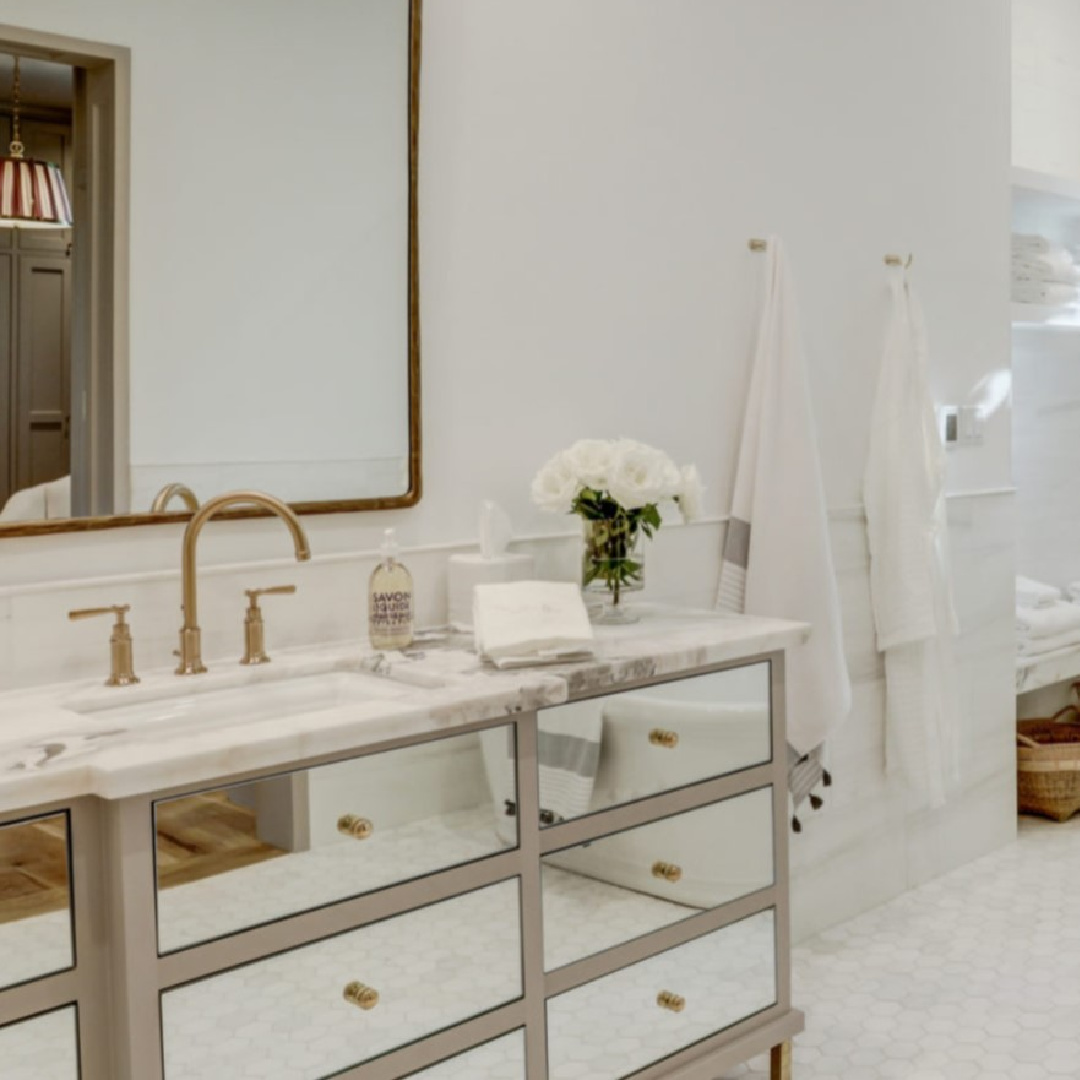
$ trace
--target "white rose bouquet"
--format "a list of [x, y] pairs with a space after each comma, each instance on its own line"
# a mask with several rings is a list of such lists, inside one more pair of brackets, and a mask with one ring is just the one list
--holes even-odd
[[586, 439], [555, 455], [539, 472], [531, 485], [534, 503], [550, 512], [578, 514], [585, 522], [585, 546], [583, 564], [583, 585], [586, 589], [595, 584], [610, 591], [616, 613], [623, 591], [640, 589], [643, 584], [643, 561], [639, 551], [641, 538], [651, 538], [662, 523], [658, 504], [669, 499], [676, 502], [685, 520], [693, 520], [700, 512], [702, 483], [694, 465], [679, 469], [665, 453], [635, 440], [596, 440]]

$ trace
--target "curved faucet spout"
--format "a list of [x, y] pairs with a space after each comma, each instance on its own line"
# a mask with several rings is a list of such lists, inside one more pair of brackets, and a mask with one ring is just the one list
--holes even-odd
[[177, 482], [166, 485], [158, 492], [153, 501], [150, 512], [155, 514], [166, 512], [173, 498], [177, 498], [182, 501], [186, 510], [193, 512], [199, 510], [199, 502], [193, 491], [182, 483]]
[[207, 670], [201, 659], [201, 632], [198, 624], [197, 605], [196, 547], [198, 538], [205, 524], [218, 513], [226, 509], [253, 506], [262, 508], [278, 516], [290, 531], [297, 561], [310, 560], [310, 550], [306, 534], [297, 516], [288, 505], [276, 497], [256, 491], [239, 491], [221, 495], [207, 501], [190, 519], [185, 530], [182, 543], [182, 605], [184, 620], [180, 632], [180, 662], [176, 673], [182, 675], [203, 673]]

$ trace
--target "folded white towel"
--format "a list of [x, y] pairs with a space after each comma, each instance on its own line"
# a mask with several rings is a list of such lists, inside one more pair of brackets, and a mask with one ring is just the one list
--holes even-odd
[[1063, 596], [1062, 590], [1054, 586], [1042, 583], [1018, 574], [1016, 578], [1016, 603], [1018, 608], [1042, 608], [1049, 607], [1062, 600]]
[[1080, 272], [1074, 264], [1070, 256], [1063, 252], [1057, 255], [1045, 256], [1031, 256], [1015, 252], [1012, 258], [1011, 270], [1013, 282], [1030, 281], [1074, 285], [1080, 282]]
[[1016, 615], [1017, 628], [1023, 638], [1032, 640], [1048, 638], [1075, 631], [1080, 631], [1080, 605], [1064, 601], [1060, 601], [1048, 606], [1037, 608], [1018, 608]]
[[535, 662], [550, 662], [590, 655], [593, 649], [594, 635], [578, 586], [572, 583], [558, 582], [524, 581], [475, 585], [473, 620], [476, 649], [482, 656], [507, 666]]
[[1065, 597], [1071, 601], [1080, 604], [1080, 581], [1075, 581], [1066, 586], [1065, 591]]
[[1042, 656], [1057, 651], [1080, 646], [1080, 629], [1049, 637], [1037, 638], [1030, 638], [1022, 637], [1018, 639], [1018, 654], [1022, 657], [1031, 657]]
[[1012, 301], [1019, 303], [1064, 306], [1075, 304], [1080, 296], [1080, 291], [1074, 286], [1033, 281], [1014, 281], [1012, 285]]
[[1055, 248], [1047, 238], [1038, 235], [1013, 233], [1012, 238], [1012, 252], [1019, 252], [1032, 253], [1038, 255], [1048, 254]]

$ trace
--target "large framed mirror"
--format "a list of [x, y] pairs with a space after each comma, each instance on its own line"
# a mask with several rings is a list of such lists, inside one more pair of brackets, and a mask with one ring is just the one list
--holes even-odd
[[[422, 493], [417, 199], [423, 0], [314, 0], [301, 26], [328, 44], [325, 71], [303, 59], [313, 42], [297, 41], [296, 69], [269, 64], [250, 42], [230, 54], [224, 43], [206, 59], [252, 78], [244, 99], [257, 102], [257, 80], [266, 76], [282, 87], [285, 104], [267, 101], [266, 110], [281, 117], [280, 140], [247, 134], [243, 113], [222, 120], [219, 101], [177, 86], [175, 100], [190, 132], [214, 124], [221, 143], [235, 130], [234, 155], [222, 167], [242, 169], [243, 183], [222, 188], [238, 201], [232, 211], [203, 199], [223, 237], [203, 229], [202, 291], [153, 267], [156, 288], [141, 287], [148, 257], [169, 259], [169, 251], [152, 252], [145, 239], [147, 206], [196, 221], [184, 183], [151, 193], [145, 152], [132, 154], [131, 117], [147, 107], [132, 95], [162, 93], [148, 79], [131, 84], [131, 50], [0, 25], [0, 158], [13, 158], [8, 146], [18, 121], [25, 158], [57, 165], [70, 193], [72, 227], [41, 229], [5, 216], [0, 198], [0, 538], [183, 521], [199, 503], [222, 492], [252, 488], [276, 494], [301, 514], [324, 514], [412, 507]], [[244, 190], [250, 184], [252, 214], [245, 221]], [[236, 249], [251, 239], [250, 260]]]

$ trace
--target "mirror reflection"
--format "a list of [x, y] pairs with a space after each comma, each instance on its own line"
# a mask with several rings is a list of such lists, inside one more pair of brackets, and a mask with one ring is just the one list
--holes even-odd
[[545, 966], [549, 971], [696, 915], [774, 884], [772, 788], [764, 788], [704, 807], [544, 856], [542, 874]]
[[7, 1080], [80, 1080], [76, 1006], [69, 1006], [0, 1028], [0, 1060], [3, 1064], [3, 1074]]
[[62, 813], [0, 827], [0, 986], [7, 987], [71, 968], [74, 962], [69, 851], [68, 818]]
[[[495, 806], [485, 776], [479, 736], [472, 733], [155, 803], [159, 948], [165, 953], [499, 853], [517, 842], [516, 819], [508, 818], [509, 833], [492, 828], [493, 817], [505, 818], [505, 808]], [[513, 726], [495, 728], [503, 743], [513, 744]]]
[[771, 761], [770, 666], [765, 662], [721, 672], [687, 678], [546, 709], [539, 712], [541, 824], [547, 826], [745, 769]]
[[[0, 57], [0, 152], [5, 157], [18, 125], [25, 158], [57, 165], [71, 195], [74, 224], [70, 229], [24, 220], [0, 197], [0, 526], [0, 536], [44, 522], [182, 511], [226, 490], [268, 490], [293, 505], [416, 499], [418, 441], [415, 201], [411, 134], [420, 107], [412, 41], [419, 32], [420, 0], [360, 0], [348, 5], [316, 0], [308, 6], [312, 39], [294, 42], [303, 57], [317, 39], [333, 48], [324, 69], [312, 71], [304, 58], [286, 76], [287, 101], [267, 101], [260, 117], [212, 110], [202, 121], [220, 141], [226, 123], [230, 150], [180, 197], [155, 198], [161, 177], [133, 176], [133, 205], [112, 204], [72, 181], [105, 165], [122, 176], [132, 162], [96, 157], [113, 152], [77, 124], [88, 91], [80, 68], [28, 58]], [[132, 219], [133, 230], [158, 203], [187, 224], [181, 251], [175, 241], [149, 269], [155, 285], [139, 294], [139, 272], [147, 273], [145, 245], [132, 251], [132, 297], [103, 283], [101, 221]], [[251, 62], [222, 43], [202, 57], [206, 86], [246, 84], [238, 99], [282, 98], [282, 63]], [[105, 347], [95, 335], [103, 321], [131, 327], [130, 355]], [[170, 161], [179, 151], [180, 125], [161, 147]], [[131, 89], [133, 112], [145, 107], [136, 80]], [[269, 221], [265, 208], [276, 203], [281, 213]], [[259, 210], [256, 221], [244, 212], [247, 201]]]
[[[548, 1002], [548, 1075], [551, 1080], [620, 1080], [691, 1045], [751, 1017], [777, 1003], [775, 913], [770, 909], [558, 996]], [[677, 1010], [661, 1004], [660, 996], [678, 1001]]]

